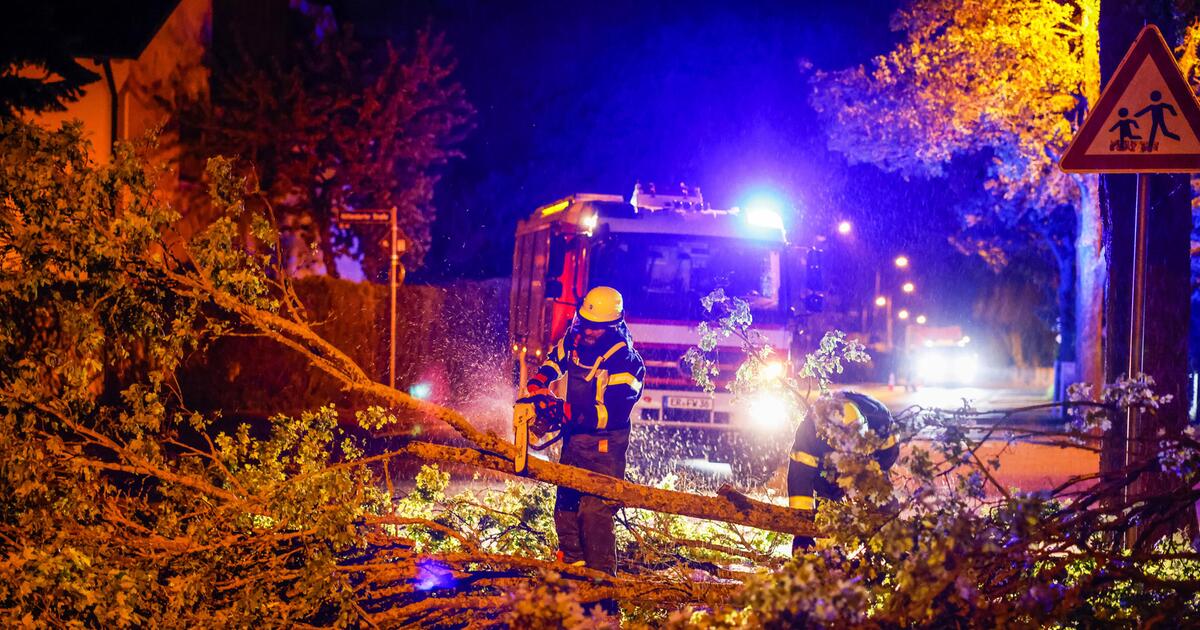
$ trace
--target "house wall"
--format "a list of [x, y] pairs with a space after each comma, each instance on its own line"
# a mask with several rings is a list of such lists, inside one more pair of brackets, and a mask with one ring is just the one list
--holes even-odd
[[[117, 140], [139, 139], [148, 131], [168, 122], [172, 104], [180, 97], [200, 98], [208, 91], [208, 75], [201, 62], [211, 40], [212, 0], [182, 0], [137, 59], [112, 59], [110, 63], [117, 92]], [[100, 75], [100, 80], [86, 86], [80, 100], [67, 104], [67, 111], [25, 115], [26, 120], [54, 130], [71, 119], [82, 122], [85, 137], [92, 143], [91, 155], [99, 164], [110, 161], [113, 136], [111, 113], [114, 105], [102, 63], [93, 59], [79, 59], [80, 63]], [[30, 68], [21, 73], [26, 76], [38, 76], [42, 70]], [[173, 162], [178, 162], [178, 154], [161, 156]]]

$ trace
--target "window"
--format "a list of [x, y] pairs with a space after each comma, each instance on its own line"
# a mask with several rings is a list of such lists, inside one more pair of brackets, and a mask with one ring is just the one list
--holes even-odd
[[654, 234], [614, 234], [597, 246], [591, 269], [591, 286], [608, 285], [620, 290], [633, 318], [692, 321], [702, 318], [701, 298], [717, 288], [723, 288], [727, 295], [738, 297], [750, 303], [756, 322], [780, 322], [783, 315], [780, 297], [781, 275], [779, 251], [764, 243], [728, 238]]

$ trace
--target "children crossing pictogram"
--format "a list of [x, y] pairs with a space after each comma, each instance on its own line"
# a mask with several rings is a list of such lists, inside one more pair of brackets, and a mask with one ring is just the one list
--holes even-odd
[[[1164, 117], [1165, 112], [1175, 117], [1177, 113], [1175, 109], [1170, 103], [1161, 103], [1162, 93], [1158, 90], [1150, 91], [1149, 97], [1151, 104], [1138, 111], [1135, 116], [1140, 117], [1149, 113], [1152, 121], [1149, 138], [1142, 151], [1152, 152], [1157, 149], [1156, 136], [1160, 129], [1166, 137], [1177, 141], [1181, 139], [1179, 135], [1171, 133], [1167, 128]], [[1125, 111], [1124, 107], [1121, 111]]]
[[1128, 52], [1062, 157], [1059, 167], [1068, 172], [1200, 172], [1200, 107], [1157, 28], [1150, 24], [1143, 30]]
[[1133, 146], [1131, 141], [1140, 140], [1142, 136], [1134, 134], [1132, 130], [1139, 127], [1137, 121], [1128, 117], [1128, 108], [1121, 108], [1118, 113], [1120, 119], [1108, 131], [1119, 131], [1119, 135], [1118, 142], [1123, 144], [1130, 143], [1129, 146]]

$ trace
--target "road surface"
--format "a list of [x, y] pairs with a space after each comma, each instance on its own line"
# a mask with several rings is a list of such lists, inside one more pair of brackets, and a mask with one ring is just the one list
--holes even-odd
[[[879, 399], [895, 413], [911, 406], [952, 410], [961, 408], [967, 399], [976, 410], [1010, 409], [1050, 403], [1049, 393], [1041, 388], [1019, 387], [921, 387], [914, 391], [907, 391], [899, 386], [890, 389], [886, 384], [861, 384], [839, 385], [839, 388], [857, 391]], [[1042, 412], [1039, 416], [1048, 420], [1052, 413]]]
[[[1006, 433], [997, 435], [980, 449], [979, 455], [982, 461], [998, 458], [1000, 465], [995, 475], [1001, 484], [1029, 491], [1050, 489], [1072, 477], [1086, 475], [1098, 471], [1098, 454], [1089, 448], [1066, 448], [1035, 443], [1024, 440], [1010, 442]], [[913, 392], [900, 387], [889, 388], [879, 383], [842, 386], [876, 397], [896, 413], [913, 406], [951, 410], [961, 408], [965, 398], [978, 411], [1020, 408], [1051, 403], [1049, 392], [1039, 388], [1017, 387], [922, 387]], [[1058, 410], [1052, 409], [1025, 413], [1008, 422], [1053, 430], [1060, 422]], [[922, 440], [913, 440], [918, 446]]]

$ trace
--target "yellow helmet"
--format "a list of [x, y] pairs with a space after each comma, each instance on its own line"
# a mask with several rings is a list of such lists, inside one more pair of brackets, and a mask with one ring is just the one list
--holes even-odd
[[600, 324], [613, 324], [623, 319], [623, 298], [617, 290], [606, 286], [600, 286], [590, 290], [585, 297], [583, 303], [578, 312], [581, 318], [589, 322]]

